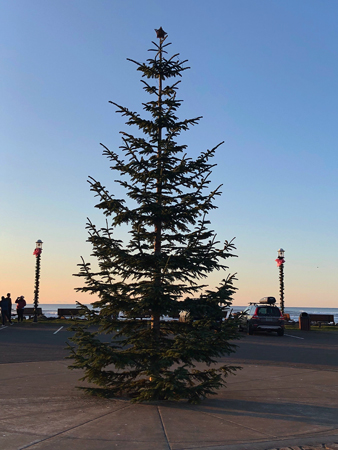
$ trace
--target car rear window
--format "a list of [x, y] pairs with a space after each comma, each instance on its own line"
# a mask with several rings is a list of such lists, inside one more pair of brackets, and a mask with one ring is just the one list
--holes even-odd
[[259, 307], [258, 310], [258, 316], [280, 316], [280, 311], [278, 307]]

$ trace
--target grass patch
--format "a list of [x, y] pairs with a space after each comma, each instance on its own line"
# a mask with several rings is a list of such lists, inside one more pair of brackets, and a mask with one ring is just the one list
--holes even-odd
[[[72, 318], [67, 319], [49, 318], [38, 318], [38, 324], [51, 325], [69, 326], [73, 324], [75, 321], [75, 319], [70, 319]], [[35, 325], [35, 324], [32, 319], [26, 319], [22, 322], [20, 322], [20, 325]], [[85, 322], [87, 320], [85, 319], [76, 319], [81, 322]], [[17, 324], [17, 319], [16, 321], [14, 318], [13, 323]]]
[[[338, 332], [338, 325], [320, 325], [322, 326], [316, 325], [311, 325], [310, 331], [323, 331]], [[288, 330], [298, 330], [299, 328], [299, 324], [297, 323], [287, 323], [289, 324], [285, 324], [285, 329]]]

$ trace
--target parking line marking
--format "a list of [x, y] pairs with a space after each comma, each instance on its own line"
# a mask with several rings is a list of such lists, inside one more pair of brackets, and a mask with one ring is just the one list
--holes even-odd
[[304, 340], [304, 339], [305, 338], [296, 336], [285, 334], [285, 336], [292, 337], [297, 339], [301, 339]]
[[2, 326], [0, 329], [1, 330], [7, 328], [9, 326]]
[[53, 333], [54, 334], [58, 333], [63, 327], [62, 325], [58, 330]]

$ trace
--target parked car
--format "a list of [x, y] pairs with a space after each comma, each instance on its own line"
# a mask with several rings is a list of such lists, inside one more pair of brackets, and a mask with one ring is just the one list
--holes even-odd
[[277, 300], [273, 297], [265, 297], [256, 303], [252, 303], [246, 308], [242, 312], [239, 317], [240, 324], [240, 328], [246, 330], [249, 335], [253, 335], [257, 331], [265, 331], [270, 332], [275, 331], [280, 336], [284, 336], [284, 318], [279, 308], [275, 304]]

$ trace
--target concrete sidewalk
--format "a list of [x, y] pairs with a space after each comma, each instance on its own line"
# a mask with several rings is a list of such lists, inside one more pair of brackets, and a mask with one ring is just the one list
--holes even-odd
[[338, 442], [338, 371], [242, 364], [243, 370], [228, 379], [228, 388], [219, 391], [218, 395], [196, 406], [185, 403], [132, 404], [126, 400], [108, 400], [89, 397], [73, 388], [78, 384], [79, 372], [67, 370], [67, 361], [2, 364], [0, 368], [1, 427], [0, 438], [0, 450], [28, 449], [33, 450], [153, 450], [178, 450], [189, 449], [218, 450], [260, 450], [305, 445], [318, 447], [322, 443]]

